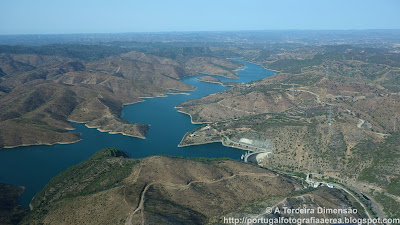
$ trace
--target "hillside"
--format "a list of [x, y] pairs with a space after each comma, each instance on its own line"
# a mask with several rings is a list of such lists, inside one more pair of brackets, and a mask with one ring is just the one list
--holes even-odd
[[[38, 47], [10, 46], [0, 46], [0, 67], [0, 148], [39, 144], [72, 143], [80, 140], [79, 134], [71, 132], [73, 128], [69, 121], [84, 123], [89, 127], [96, 128], [102, 131], [122, 134], [144, 139], [149, 126], [144, 124], [132, 124], [119, 118], [124, 105], [143, 101], [141, 97], [151, 97], [160, 96], [170, 93], [193, 90], [191, 86], [180, 81], [181, 77], [203, 73], [211, 73], [230, 77], [234, 75], [233, 71], [242, 65], [227, 60], [210, 57], [197, 60], [198, 56], [187, 56], [185, 61], [176, 61], [172, 59], [146, 54], [141, 52], [124, 50], [116, 47], [112, 52], [108, 47], [98, 46], [55, 45]], [[196, 62], [195, 67], [191, 60]]]
[[[237, 148], [270, 152], [261, 164], [270, 168], [288, 172], [318, 173], [338, 180], [372, 196], [376, 196], [384, 205], [388, 215], [398, 215], [393, 208], [397, 209], [400, 196], [393, 188], [400, 177], [399, 157], [398, 150], [400, 146], [398, 141], [400, 102], [398, 78], [400, 74], [400, 70], [393, 61], [389, 60], [384, 64], [372, 60], [371, 52], [360, 53], [359, 60], [352, 59], [348, 60], [345, 48], [342, 52], [335, 52], [335, 57], [324, 53], [324, 59], [319, 61], [313, 60], [314, 65], [302, 64], [301, 69], [295, 73], [279, 73], [254, 83], [239, 85], [226, 91], [183, 103], [178, 106], [179, 110], [190, 115], [193, 123], [208, 123], [203, 126], [186, 134], [179, 146], [215, 142], [221, 142], [225, 145]], [[375, 51], [374, 60], [383, 58], [388, 54]], [[290, 70], [282, 64], [281, 70], [290, 71]], [[294, 59], [300, 62], [306, 59]]]
[[[265, 211], [265, 206], [280, 205], [284, 204], [294, 208], [307, 203], [311, 209], [322, 206], [339, 208], [343, 205], [350, 207], [361, 207], [345, 193], [338, 190], [326, 188], [314, 189], [303, 189], [302, 185], [295, 180], [275, 173], [257, 166], [236, 161], [219, 159], [188, 159], [163, 156], [154, 156], [138, 160], [127, 158], [124, 153], [116, 149], [102, 149], [88, 160], [68, 169], [52, 179], [44, 189], [36, 195], [31, 204], [33, 210], [24, 219], [22, 224], [158, 224], [198, 224], [221, 223], [224, 216], [243, 215], [251, 216], [260, 211]], [[336, 215], [320, 214], [316, 217], [338, 218]], [[351, 216], [359, 219], [363, 214], [360, 209], [360, 213]]]
[[18, 202], [17, 198], [23, 193], [25, 189], [23, 187], [8, 185], [0, 183], [0, 224], [3, 225], [7, 225], [18, 224], [26, 214], [27, 212], [28, 211], [18, 204]]

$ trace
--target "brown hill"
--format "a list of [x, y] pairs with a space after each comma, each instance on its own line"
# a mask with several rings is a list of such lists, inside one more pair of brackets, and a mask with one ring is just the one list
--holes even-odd
[[234, 71], [240, 68], [241, 68], [241, 64], [236, 62], [233, 62], [228, 60], [211, 57], [196, 57], [189, 60], [185, 63], [185, 67], [187, 70], [193, 74], [201, 73], [213, 75], [217, 75], [226, 77], [231, 78], [238, 78], [237, 74]]
[[[80, 140], [79, 135], [67, 131], [73, 128], [68, 121], [87, 123], [87, 126], [98, 128], [99, 130], [144, 138], [149, 126], [141, 124], [131, 124], [121, 119], [120, 115], [123, 105], [139, 102], [141, 97], [153, 97], [180, 90], [194, 90], [191, 86], [179, 81], [183, 76], [205, 72], [202, 68], [188, 70], [182, 62], [177, 62], [171, 59], [154, 56], [139, 52], [133, 51], [116, 56], [111, 56], [102, 60], [87, 62], [79, 59], [57, 56], [26, 54], [0, 54], [0, 68], [1, 72], [0, 93], [0, 148], [23, 145], [40, 144], [68, 143]], [[218, 73], [238, 68], [239, 64], [222, 59], [209, 58], [199, 64], [228, 65], [225, 69], [218, 67]]]
[[[393, 144], [398, 140], [400, 101], [400, 95], [392, 89], [397, 86], [399, 82], [393, 82], [389, 89], [384, 86], [386, 78], [392, 80], [398, 69], [380, 65], [360, 63], [358, 71], [361, 75], [351, 78], [345, 70], [349, 65], [356, 66], [354, 60], [331, 69], [327, 77], [323, 65], [308, 67], [296, 74], [280, 73], [252, 84], [236, 86], [222, 93], [218, 93], [199, 99], [186, 102], [179, 105], [179, 111], [190, 114], [193, 122], [208, 123], [208, 126], [187, 133], [179, 146], [215, 142], [221, 142], [228, 146], [251, 150], [265, 148], [264, 150], [271, 152], [262, 164], [270, 168], [288, 171], [321, 173], [327, 176], [341, 180], [363, 191], [378, 190], [389, 198], [398, 202], [399, 196], [390, 195], [389, 191], [398, 181], [400, 175], [399, 156], [394, 150], [399, 148], [399, 144]], [[242, 137], [260, 143], [269, 143], [260, 148], [241, 142]], [[394, 206], [386, 205], [388, 211]]]
[[[31, 204], [33, 210], [25, 219], [23, 224], [158, 224], [203, 224], [222, 221], [223, 216], [238, 212], [246, 212], [250, 215], [259, 210], [260, 204], [274, 204], [283, 201], [290, 202], [292, 206], [299, 206], [299, 202], [294, 199], [303, 199], [303, 203], [307, 203], [316, 207], [317, 205], [338, 207], [342, 205], [349, 207], [358, 207], [346, 194], [330, 189], [323, 189], [315, 191], [305, 190], [297, 181], [256, 166], [230, 160], [217, 160], [203, 159], [193, 160], [163, 156], [155, 156], [139, 160], [126, 158], [124, 154], [115, 149], [104, 149], [88, 160], [69, 169], [52, 179], [46, 187], [36, 195]], [[318, 215], [331, 217], [325, 213]]]

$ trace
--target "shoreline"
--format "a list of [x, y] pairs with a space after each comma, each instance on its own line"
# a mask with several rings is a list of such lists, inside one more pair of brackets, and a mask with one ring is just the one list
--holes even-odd
[[182, 141], [186, 135], [185, 133], [185, 135], [182, 139], [180, 143], [179, 142], [178, 147], [184, 147], [200, 145], [214, 143], [218, 143], [218, 142], [222, 144], [222, 145], [226, 147], [242, 150], [244, 151], [257, 152], [251, 149], [248, 149], [244, 147], [240, 147], [228, 145], [222, 140], [212, 141], [198, 143], [186, 144], [181, 144]]
[[[24, 144], [12, 146], [3, 146], [2, 149], [9, 149], [21, 147], [38, 146], [42, 145], [43, 146], [49, 146], [59, 144], [71, 144], [76, 143], [84, 139], [80, 138], [79, 140], [66, 142], [61, 141], [59, 142], [51, 143], [45, 142], [47, 143], [40, 143], [28, 144]], [[1, 147], [0, 149], [1, 151]]]
[[199, 80], [197, 81], [208, 83], [218, 84], [223, 85], [223, 82], [219, 81], [214, 81], [200, 80], [201, 77], [200, 77], [196, 79]]
[[[234, 70], [232, 70], [236, 72], [239, 71], [244, 70], [249, 67], [245, 66], [244, 64], [242, 67]], [[243, 61], [243, 60], [242, 59], [242, 61]], [[244, 60], [244, 62], [245, 62], [245, 61]]]
[[182, 109], [182, 107], [178, 107], [176, 106], [173, 108], [178, 109], [177, 112], [191, 116], [190, 117], [192, 125], [193, 124], [201, 125], [202, 124], [208, 124], [213, 122], [194, 122], [192, 118], [192, 115], [188, 113], [182, 111], [179, 109]]
[[[279, 73], [283, 73], [281, 71], [275, 70], [268, 68], [265, 66], [259, 65], [262, 67], [267, 70], [274, 71], [272, 72]], [[276, 75], [274, 74], [270, 76]], [[255, 64], [254, 62], [253, 64]], [[257, 63], [256, 65], [258, 65]]]
[[[0, 152], [3, 149], [11, 149], [20, 147], [39, 146], [48, 146], [60, 144], [71, 144], [76, 143], [84, 139], [80, 137], [79, 138], [79, 139], [75, 141], [63, 142], [65, 141], [51, 142], [44, 142], [28, 144], [23, 144], [8, 146], [4, 146], [0, 148]], [[86, 127], [90, 129], [95, 129], [99, 131], [100, 132], [112, 134], [122, 134], [122, 135], [141, 139], [145, 140], [147, 138], [144, 136], [136, 136], [132, 135], [122, 132], [109, 131], [101, 129], [97, 127], [91, 126], [89, 126], [86, 124], [92, 121], [84, 121], [84, 122], [72, 120], [73, 119], [67, 119], [68, 122], [76, 123], [85, 124]], [[175, 94], [173, 95], [181, 94], [190, 95], [190, 93], [182, 92], [167, 92], [169, 93], [162, 94], [155, 96], [136, 97], [140, 99], [140, 100], [130, 103], [126, 103], [121, 106], [125, 106], [143, 102], [147, 99], [159, 97], [168, 97], [168, 94]], [[71, 128], [67, 127], [64, 129], [69, 132], [73, 131], [77, 129], [75, 127]], [[197, 89], [197, 87], [193, 88], [195, 89], [189, 91], [193, 91]], [[129, 123], [132, 124], [136, 124], [134, 123]]]
[[[199, 143], [187, 144], [181, 144], [184, 139], [188, 133], [188, 131], [183, 137], [178, 145], [178, 147], [184, 147], [198, 145], [220, 142], [223, 146], [237, 149], [245, 151], [248, 151], [255, 152], [254, 150], [246, 148], [247, 147], [232, 146], [225, 143], [223, 139], [218, 141], [212, 141]], [[214, 122], [193, 122], [193, 120], [192, 115], [188, 113], [181, 110], [184, 107], [179, 107], [175, 106], [175, 107], [179, 113], [182, 113], [190, 116], [191, 122], [193, 124], [198, 124], [196, 125], [205, 124], [209, 124]], [[270, 77], [276, 74], [276, 73], [280, 73], [280, 71], [278, 71], [266, 68], [266, 67], [256, 63], [247, 61], [240, 59], [241, 61], [253, 64], [258, 65], [267, 70], [269, 70], [275, 72], [275, 74], [267, 77]], [[223, 82], [201, 81], [203, 80], [196, 79], [202, 82], [213, 83], [220, 84], [224, 87]], [[249, 68], [248, 67], [244, 65], [243, 68], [241, 68], [234, 71], [237, 71], [243, 70], [247, 68]], [[236, 58], [226, 58], [229, 59], [238, 59]]]
[[[101, 129], [101, 128], [93, 126], [91, 126], [86, 123], [85, 126], [90, 129], [95, 129], [99, 131], [100, 132], [112, 134], [121, 134], [125, 136], [128, 136], [142, 139], [146, 139], [146, 137], [144, 136], [136, 136], [132, 135], [122, 132], [110, 131]], [[135, 124], [134, 122], [133, 124]]]
[[[226, 58], [229, 59], [240, 59], [241, 61], [253, 64], [258, 65], [264, 68], [264, 69], [272, 71], [277, 73], [281, 73], [281, 71], [276, 70], [268, 68], [265, 66], [259, 64], [255, 62], [248, 61], [238, 58]], [[271, 76], [273, 76], [272, 74]]]
[[[268, 68], [265, 66], [257, 64], [253, 62], [248, 62], [250, 63], [258, 65], [264, 68], [264, 69], [272, 71], [276, 73], [283, 73], [280, 71]], [[274, 74], [270, 76], [276, 75]]]
[[219, 84], [224, 87], [232, 87], [236, 85], [230, 85], [224, 84], [227, 82], [215, 81], [205, 81], [197, 79], [198, 81], [208, 83]]
[[185, 147], [189, 146], [202, 145], [204, 144], [217, 143], [222, 141], [210, 141], [208, 142], [199, 143], [187, 144], [183, 144], [185, 145], [178, 144], [178, 147]]
[[[80, 123], [84, 123], [86, 127], [92, 129], [92, 128], [97, 130], [100, 132], [102, 132], [112, 134], [122, 134], [122, 135], [131, 137], [138, 138], [145, 140], [146, 138], [146, 136], [145, 135], [141, 136], [139, 136], [128, 134], [124, 132], [120, 132], [109, 130], [105, 130], [95, 126], [91, 126], [87, 124], [91, 121], [83, 122], [81, 122], [69, 120], [72, 122]], [[186, 95], [190, 95], [190, 93], [184, 92], [168, 92], [166, 93], [154, 96], [151, 96], [137, 97], [141, 100], [131, 103], [125, 103], [121, 106], [124, 106], [122, 107], [135, 104], [140, 103], [145, 101], [145, 99], [150, 99], [160, 97], [168, 97], [169, 94], [173, 95], [177, 95], [181, 94]], [[197, 87], [196, 86], [193, 90], [189, 90], [189, 91], [193, 91], [197, 89]], [[131, 124], [137, 124], [135, 123], [128, 123]], [[123, 110], [122, 108], [121, 112], [121, 114]], [[124, 119], [120, 117], [118, 117], [121, 119]], [[147, 124], [147, 125], [151, 126], [148, 124]]]
[[[129, 103], [123, 103], [122, 106], [132, 105], [138, 103], [143, 102], [147, 99], [159, 97], [168, 97], [169, 93], [174, 95], [181, 94], [190, 95], [190, 91], [194, 91], [198, 88], [196, 86], [191, 90], [177, 90], [177, 92], [169, 92], [160, 94], [153, 96], [145, 96], [137, 97], [139, 100]], [[62, 141], [58, 142], [48, 142], [28, 144], [23, 144], [12, 146], [5, 146], [0, 149], [9, 149], [21, 147], [45, 145], [46, 146], [54, 145], [59, 144], [70, 144], [78, 142], [83, 140], [80, 136], [79, 139], [75, 141], [63, 142]], [[125, 136], [133, 137], [135, 138], [146, 139], [146, 136], [137, 136], [128, 134], [123, 132], [119, 132], [104, 130], [98, 127], [93, 126], [89, 126], [86, 124], [92, 121], [86, 121], [82, 122], [69, 119], [66, 120], [69, 122], [85, 124], [86, 128], [94, 128], [100, 132], [112, 134], [121, 134]], [[190, 116], [190, 120], [192, 124], [199, 124], [197, 125], [210, 123], [212, 122], [194, 122], [192, 116], [188, 113], [179, 110], [182, 107], [175, 107], [174, 108], [178, 109], [177, 112], [185, 114]], [[236, 77], [231, 77], [223, 75], [207, 74], [208, 75], [220, 76], [231, 79], [239, 79], [239, 77], [236, 73]], [[244, 70], [248, 67], [244, 65], [232, 71], [235, 72], [242, 70]], [[65, 128], [66, 131], [73, 131], [76, 129], [75, 127], [71, 128]], [[214, 83], [224, 86], [223, 82]], [[194, 76], [203, 75], [201, 74], [196, 74]], [[233, 85], [225, 85], [229, 87]], [[134, 122], [129, 124], [135, 124]], [[211, 83], [213, 82], [208, 82]], [[122, 112], [123, 108], [121, 111]], [[214, 142], [209, 142], [212, 143]]]
[[[182, 81], [182, 78], [192, 77], [199, 76], [217, 76], [229, 79], [239, 79], [239, 76], [236, 74], [235, 73], [236, 77], [230, 77], [225, 75], [217, 74], [213, 74], [201, 73], [197, 73], [197, 74], [185, 76], [181, 78]], [[238, 71], [243, 70], [248, 67], [243, 66], [245, 67], [242, 69], [243, 68], [239, 68], [232, 70], [227, 70], [230, 72], [234, 72]]]
[[[127, 103], [123, 103], [122, 106], [126, 106], [136, 104], [142, 102], [144, 102], [146, 98], [147, 99], [162, 97], [168, 97], [168, 95], [180, 95], [178, 94], [186, 95], [190, 95], [190, 93], [184, 92], [166, 92], [168, 93], [161, 94], [154, 96], [149, 96], [137, 97], [137, 98], [141, 99], [135, 102]], [[188, 92], [191, 91], [193, 91], [197, 89], [197, 87], [196, 87], [192, 90], [188, 90]]]

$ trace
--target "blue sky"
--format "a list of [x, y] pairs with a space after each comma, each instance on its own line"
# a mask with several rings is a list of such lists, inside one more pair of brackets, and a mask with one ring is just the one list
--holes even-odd
[[400, 29], [400, 0], [278, 0], [274, 1], [266, 0], [142, 0], [13, 0], [0, 0], [0, 34], [97, 33], [134, 32], [194, 31], [256, 30], [297, 29]]

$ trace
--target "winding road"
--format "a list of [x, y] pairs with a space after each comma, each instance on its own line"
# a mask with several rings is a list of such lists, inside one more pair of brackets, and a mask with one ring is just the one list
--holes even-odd
[[280, 175], [274, 175], [262, 173], [250, 173], [240, 172], [238, 173], [228, 177], [224, 177], [216, 180], [200, 181], [192, 181], [185, 185], [161, 182], [154, 182], [147, 185], [145, 187], [142, 192], [140, 196], [140, 200], [138, 206], [133, 211], [129, 213], [127, 218], [125, 222], [125, 225], [133, 225], [132, 220], [134, 215], [140, 211], [141, 215], [141, 224], [143, 225], [145, 224], [144, 209], [145, 195], [149, 188], [153, 185], [159, 184], [165, 186], [178, 189], [186, 189], [190, 187], [192, 185], [196, 183], [201, 183], [210, 184], [220, 182], [226, 180], [232, 179], [238, 176], [243, 176], [264, 177], [275, 177]]

